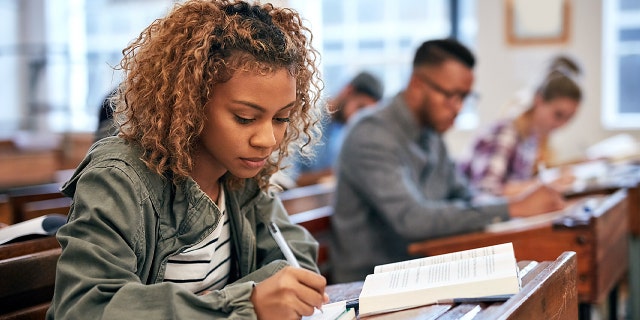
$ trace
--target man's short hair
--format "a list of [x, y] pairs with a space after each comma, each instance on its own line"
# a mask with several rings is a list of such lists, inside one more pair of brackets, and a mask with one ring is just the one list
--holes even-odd
[[465, 46], [453, 38], [449, 38], [443, 39], [430, 40], [423, 42], [416, 52], [413, 63], [413, 68], [426, 65], [436, 66], [441, 64], [448, 59], [454, 59], [462, 63], [469, 68], [472, 69], [475, 64], [475, 59], [473, 53]]
[[384, 89], [383, 85], [379, 78], [368, 72], [364, 71], [361, 72], [351, 80], [350, 84], [356, 92], [362, 93], [367, 95], [371, 97], [377, 101], [383, 97]]

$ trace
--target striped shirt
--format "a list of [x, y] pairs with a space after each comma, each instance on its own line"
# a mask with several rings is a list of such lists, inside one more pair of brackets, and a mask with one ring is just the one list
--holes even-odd
[[170, 258], [167, 263], [164, 281], [176, 283], [197, 294], [207, 290], [215, 290], [223, 288], [227, 283], [229, 277], [231, 262], [230, 234], [229, 219], [225, 205], [224, 189], [221, 187], [218, 203], [219, 210], [222, 214], [221, 221], [213, 231], [201, 242]]

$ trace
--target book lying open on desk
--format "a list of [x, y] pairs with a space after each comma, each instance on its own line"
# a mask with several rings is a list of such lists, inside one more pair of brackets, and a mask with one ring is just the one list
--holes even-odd
[[498, 245], [485, 247], [384, 265], [377, 266], [373, 273], [366, 277], [359, 299], [359, 315], [363, 316], [405, 309], [463, 298], [471, 298], [503, 296], [508, 297], [519, 292], [521, 285], [512, 242]]

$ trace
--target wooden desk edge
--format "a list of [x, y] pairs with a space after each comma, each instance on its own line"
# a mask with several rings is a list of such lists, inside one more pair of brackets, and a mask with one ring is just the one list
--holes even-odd
[[[577, 319], [578, 315], [577, 268], [577, 256], [575, 252], [571, 251], [567, 251], [562, 253], [556, 260], [551, 262], [539, 273], [531, 280], [524, 285], [521, 291], [512, 298], [502, 304], [500, 313], [509, 316], [504, 319], [518, 319], [529, 316], [533, 314], [542, 315], [541, 318], [550, 319]], [[551, 308], [551, 302], [558, 302], [557, 308]], [[559, 292], [556, 287], [561, 287], [565, 291]], [[552, 299], [551, 295], [557, 296]]]
[[[484, 310], [478, 315], [480, 319], [529, 319], [534, 315], [540, 319], [577, 319], [578, 313], [578, 305], [577, 288], [575, 284], [577, 280], [577, 256], [574, 251], [563, 252], [555, 261], [544, 261], [539, 263], [537, 267], [530, 272], [532, 278], [525, 280], [521, 291], [509, 300], [501, 304], [496, 304]], [[326, 287], [332, 302], [356, 298], [359, 294], [364, 281], [336, 284]], [[522, 262], [518, 263], [521, 268], [527, 264]], [[564, 291], [556, 290], [560, 286]]]

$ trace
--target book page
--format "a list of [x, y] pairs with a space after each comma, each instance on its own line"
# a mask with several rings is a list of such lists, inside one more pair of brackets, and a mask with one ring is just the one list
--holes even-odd
[[[355, 312], [353, 308], [347, 309], [346, 306], [346, 301], [341, 301], [325, 304], [322, 306], [322, 310], [316, 309], [313, 315], [307, 316], [302, 317], [302, 320], [330, 320], [355, 319]], [[352, 319], [349, 315], [353, 315]]]
[[505, 243], [497, 245], [461, 251], [429, 257], [420, 258], [394, 263], [376, 266], [374, 269], [374, 273], [387, 272], [404, 269], [451, 262], [453, 261], [471, 259], [478, 257], [514, 252], [512, 243]]
[[[515, 259], [512, 255], [504, 254], [481, 256], [474, 258], [422, 266], [414, 268], [402, 269], [394, 271], [369, 275], [366, 280], [373, 284], [374, 282], [379, 285], [372, 292], [379, 291], [383, 292], [396, 291], [407, 289], [414, 287], [421, 288], [437, 287], [441, 284], [456, 282], [462, 282], [488, 278], [495, 278], [512, 276], [517, 277], [518, 268]], [[365, 291], [367, 284], [365, 281], [363, 292]]]

